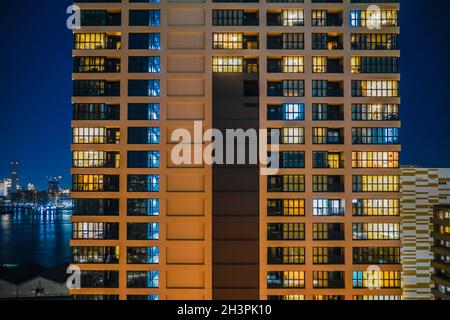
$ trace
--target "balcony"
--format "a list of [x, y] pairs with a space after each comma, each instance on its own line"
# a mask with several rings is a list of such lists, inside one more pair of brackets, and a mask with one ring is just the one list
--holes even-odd
[[270, 248], [267, 248], [267, 263], [270, 265], [299, 265], [305, 263], [304, 248], [296, 247], [274, 247]]
[[108, 96], [111, 97], [115, 97], [120, 96], [120, 81], [95, 80], [73, 80], [73, 97], [104, 97]]
[[72, 191], [75, 192], [119, 192], [119, 175], [89, 175], [75, 174], [72, 178]]
[[75, 216], [119, 216], [119, 199], [74, 199], [74, 203], [73, 214]]
[[315, 50], [343, 50], [343, 35], [341, 34], [337, 34], [317, 33], [313, 33], [312, 36], [312, 49]]
[[344, 154], [345, 153], [341, 152], [316, 151], [318, 152], [313, 152], [313, 168], [322, 169], [341, 169], [345, 168]]
[[304, 97], [305, 94], [304, 89], [304, 80], [283, 80], [281, 81], [268, 81], [267, 86], [267, 96], [272, 97]]
[[76, 33], [74, 36], [74, 50], [117, 50], [121, 49], [121, 35], [111, 35], [104, 33]]
[[312, 13], [312, 26], [315, 27], [342, 27], [343, 24], [342, 11], [336, 12], [332, 12], [324, 10], [313, 10]]
[[313, 79], [312, 86], [312, 96], [315, 97], [343, 97], [344, 95], [344, 82], [342, 81], [315, 80], [314, 80]]
[[339, 145], [344, 144], [344, 128], [313, 128], [313, 144], [326, 144]]
[[341, 289], [345, 288], [344, 272], [340, 271], [313, 271], [313, 287], [320, 289]]
[[119, 288], [119, 271], [85, 271], [84, 269], [81, 273], [81, 288], [85, 289], [86, 288]]
[[73, 72], [76, 73], [119, 73], [121, 69], [121, 60], [112, 58], [100, 57], [74, 57], [74, 68]]
[[343, 73], [343, 58], [320, 57], [319, 57], [313, 57], [313, 73], [325, 73], [334, 74]]
[[305, 227], [304, 223], [269, 223], [267, 226], [267, 240], [272, 241], [287, 241], [304, 240], [305, 236], [304, 227]]
[[344, 119], [344, 111], [343, 113], [344, 106], [342, 105], [328, 104], [318, 104], [314, 103], [313, 106], [313, 112], [312, 119], [315, 121], [343, 121]]
[[318, 265], [336, 265], [345, 264], [345, 249], [341, 247], [313, 247], [313, 264]]
[[322, 199], [313, 199], [313, 216], [318, 217], [343, 216], [345, 215], [345, 200], [341, 199]]
[[303, 10], [294, 10], [288, 9], [290, 10], [283, 10], [279, 12], [267, 12], [267, 26], [288, 26], [292, 27], [299, 26], [304, 26]]
[[345, 235], [344, 224], [338, 223], [314, 223], [313, 226], [313, 240], [330, 241], [340, 241], [345, 240]]
[[293, 50], [304, 50], [304, 33], [282, 33], [284, 34], [271, 35], [267, 35], [267, 49], [272, 49]]
[[121, 26], [121, 12], [109, 12], [105, 10], [81, 10], [81, 26], [85, 27], [88, 26], [93, 26], [97, 27], [106, 26]]
[[316, 193], [325, 192], [330, 192], [332, 193], [337, 192], [335, 193], [345, 192], [344, 187], [344, 177], [342, 176], [320, 175], [314, 175], [313, 178], [313, 192], [318, 192]]
[[73, 165], [72, 163], [73, 168], [119, 168], [120, 154], [119, 152], [101, 151], [73, 151]]

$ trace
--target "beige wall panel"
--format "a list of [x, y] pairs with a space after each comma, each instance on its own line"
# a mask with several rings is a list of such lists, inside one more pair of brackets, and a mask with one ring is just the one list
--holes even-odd
[[205, 208], [204, 199], [198, 198], [168, 198], [167, 201], [167, 216], [204, 216], [204, 210]]
[[[167, 168], [202, 168], [206, 167], [202, 164], [194, 164], [192, 158], [193, 160], [193, 155], [191, 158], [191, 163], [193, 164], [186, 163], [188, 164], [177, 164], [172, 161], [172, 149], [176, 147], [174, 146], [170, 146], [170, 145], [167, 147], [171, 149], [168, 151], [167, 152], [167, 162], [166, 164]], [[191, 155], [195, 154], [194, 153], [194, 148], [191, 148]], [[177, 156], [177, 153], [175, 153], [175, 156]]]
[[[194, 136], [194, 126], [182, 125], [181, 124], [177, 126], [171, 126], [167, 127], [167, 143], [174, 143], [178, 144], [181, 139], [177, 139], [175, 138], [180, 136], [182, 136], [184, 140], [183, 140], [186, 145], [186, 143], [190, 144], [188, 140], [185, 140], [189, 138], [184, 136], [188, 134], [183, 130], [187, 130], [189, 132], [191, 141], [194, 141], [195, 137]], [[172, 134], [174, 134], [177, 133], [174, 140], [173, 138], [172, 140]], [[182, 130], [184, 131], [174, 132], [177, 130]]]
[[205, 26], [205, 13], [203, 9], [170, 9], [168, 13], [168, 26]]
[[205, 178], [203, 174], [167, 174], [167, 192], [204, 192], [204, 183]]
[[171, 222], [167, 223], [167, 240], [204, 240], [204, 231], [205, 227], [203, 222], [194, 222], [185, 221], [181, 222]]
[[204, 32], [168, 32], [168, 49], [205, 49], [205, 37]]
[[204, 288], [204, 271], [188, 270], [171, 270], [167, 272], [167, 288]]
[[167, 87], [168, 87], [168, 96], [175, 96], [200, 97], [204, 96], [205, 90], [205, 84], [203, 79], [169, 79]]
[[194, 55], [168, 55], [167, 69], [169, 73], [204, 73], [205, 69], [205, 60], [204, 56]]
[[168, 120], [204, 120], [205, 110], [205, 104], [200, 102], [174, 103], [167, 103], [167, 116]]
[[175, 247], [169, 246], [171, 247], [167, 247], [166, 258], [167, 259], [166, 264], [204, 264], [205, 262], [204, 247], [193, 247], [181, 246]]

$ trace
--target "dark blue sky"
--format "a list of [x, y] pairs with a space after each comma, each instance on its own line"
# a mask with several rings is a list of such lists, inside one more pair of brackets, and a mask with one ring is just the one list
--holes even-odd
[[[24, 0], [20, 1], [2, 0], [0, 4], [0, 27], [3, 32], [0, 54], [1, 74], [0, 85], [0, 178], [9, 176], [9, 161], [16, 160], [21, 162], [20, 174], [22, 183], [33, 182], [41, 187], [45, 186], [45, 176], [64, 176], [63, 182], [67, 187], [70, 181], [71, 105], [71, 64], [72, 34], [66, 27], [66, 8], [73, 0]], [[401, 140], [403, 147], [402, 164], [414, 164], [426, 167], [450, 167], [450, 136], [448, 130], [450, 124], [449, 79], [441, 75], [450, 73], [450, 59], [449, 22], [450, 4], [448, 0], [431, 0], [426, 2], [418, 0], [402, 0], [401, 5], [401, 62], [402, 78], [401, 85], [402, 105], [401, 109], [402, 123]]]

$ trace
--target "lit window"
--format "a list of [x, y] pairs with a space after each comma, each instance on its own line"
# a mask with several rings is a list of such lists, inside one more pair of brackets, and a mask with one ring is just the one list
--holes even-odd
[[304, 104], [302, 103], [284, 103], [286, 104], [282, 104], [282, 112], [283, 120], [304, 120]]
[[299, 56], [291, 56], [289, 57], [283, 57], [282, 60], [282, 72], [285, 73], [303, 73], [304, 71], [304, 58]]
[[226, 56], [216, 57], [213, 57], [213, 72], [220, 73], [242, 73], [243, 71], [243, 57], [238, 57]]
[[353, 223], [353, 240], [400, 240], [400, 223]]
[[399, 152], [374, 152], [362, 151], [360, 152], [352, 152], [352, 167], [355, 168], [399, 168]]
[[369, 27], [373, 29], [384, 27], [394, 27], [398, 26], [398, 10], [384, 10], [350, 10], [350, 25], [353, 27]]
[[371, 289], [376, 288], [400, 288], [401, 278], [401, 271], [375, 271], [353, 271], [353, 288], [367, 288]]
[[241, 33], [213, 33], [213, 48], [216, 49], [242, 49], [243, 47], [243, 34]]
[[353, 175], [353, 192], [399, 192], [399, 175]]
[[304, 128], [282, 128], [281, 140], [282, 144], [304, 144]]
[[316, 73], [326, 73], [327, 71], [327, 57], [324, 57], [317, 56], [313, 57], [313, 72]]
[[282, 13], [282, 22], [283, 26], [303, 26], [304, 24], [304, 12], [303, 10], [295, 9], [291, 9], [287, 10], [283, 10]]
[[354, 216], [398, 216], [400, 213], [400, 203], [399, 199], [354, 199], [352, 202], [352, 210]]

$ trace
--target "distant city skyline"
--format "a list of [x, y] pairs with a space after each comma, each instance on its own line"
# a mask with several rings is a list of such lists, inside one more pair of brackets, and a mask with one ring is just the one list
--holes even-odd
[[[44, 177], [40, 180], [33, 181], [22, 177], [22, 170], [24, 169], [20, 162], [21, 161], [12, 160], [7, 162], [10, 171], [3, 176], [0, 176], [0, 182], [10, 179], [11, 181], [12, 177], [11, 170], [11, 166], [13, 162], [17, 162], [19, 167], [18, 172], [18, 185], [21, 190], [31, 190], [31, 189], [39, 191], [48, 189], [48, 183], [49, 179], [54, 178], [58, 178], [60, 183], [61, 188], [66, 189], [70, 187], [63, 184], [63, 176], [57, 175], [48, 175]], [[5, 170], [0, 170], [1, 173]], [[30, 170], [24, 170], [27, 172]]]

